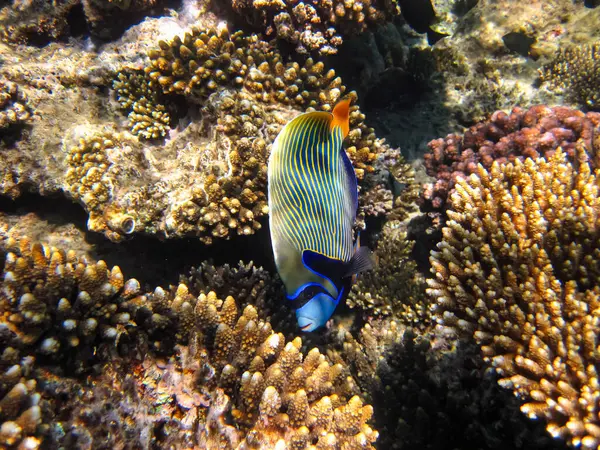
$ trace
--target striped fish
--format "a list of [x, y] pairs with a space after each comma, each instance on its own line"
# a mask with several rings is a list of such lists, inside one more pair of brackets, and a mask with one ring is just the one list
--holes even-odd
[[268, 165], [270, 231], [276, 266], [286, 288], [288, 299], [293, 303], [300, 328], [304, 331], [312, 331], [324, 325], [329, 319], [340, 301], [344, 301], [351, 287], [353, 275], [372, 267], [369, 250], [354, 243], [352, 229], [355, 221], [358, 202], [357, 180], [351, 163], [341, 144], [349, 131], [349, 100], [343, 100], [336, 105], [332, 114], [325, 112], [313, 112], [300, 115], [289, 122], [278, 135], [273, 145]]

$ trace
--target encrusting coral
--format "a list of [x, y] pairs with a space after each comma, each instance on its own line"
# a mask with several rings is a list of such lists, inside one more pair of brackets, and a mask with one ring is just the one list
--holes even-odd
[[551, 155], [560, 147], [571, 156], [576, 146], [580, 144], [584, 145], [592, 155], [600, 155], [600, 114], [595, 112], [584, 113], [578, 110], [565, 107], [553, 107], [538, 105], [526, 110], [516, 106], [509, 114], [499, 110], [491, 116], [490, 120], [475, 125], [465, 132], [463, 136], [452, 134], [442, 139], [433, 140], [428, 145], [431, 151], [425, 155], [425, 165], [428, 174], [436, 179], [433, 183], [427, 183], [424, 188], [423, 199], [425, 210], [444, 211], [449, 193], [453, 191], [457, 179], [477, 172], [477, 166], [480, 162], [485, 168], [490, 168], [495, 160], [501, 163], [514, 161], [515, 159], [534, 158]]
[[547, 82], [553, 90], [561, 91], [574, 101], [596, 110], [600, 109], [600, 43], [580, 45], [561, 48], [555, 59], [540, 70], [541, 81]]
[[354, 35], [363, 32], [370, 26], [382, 23], [387, 20], [391, 20], [401, 12], [397, 0], [352, 0], [318, 1], [307, 3], [290, 0], [231, 0], [233, 10], [242, 16], [248, 22], [265, 32], [267, 36], [273, 35], [289, 42], [296, 46], [296, 50], [300, 53], [318, 52], [323, 55], [337, 53], [337, 48], [343, 43], [343, 37]]
[[600, 298], [600, 208], [599, 183], [583, 144], [578, 144], [571, 159], [560, 149], [546, 158], [517, 160], [504, 166], [496, 161], [488, 171], [480, 165], [468, 179], [458, 181], [439, 248], [431, 257], [433, 279], [429, 279], [429, 293], [436, 304], [437, 321], [475, 339], [480, 346], [485, 360], [494, 366], [501, 377], [500, 383], [525, 400], [521, 410], [530, 417], [545, 419], [549, 433], [582, 448], [597, 448], [600, 443], [597, 348]]

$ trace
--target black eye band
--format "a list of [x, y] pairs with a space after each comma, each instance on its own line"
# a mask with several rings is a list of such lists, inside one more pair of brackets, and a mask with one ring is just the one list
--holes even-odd
[[318, 294], [320, 293], [324, 293], [329, 295], [328, 291], [322, 286], [317, 284], [310, 284], [305, 287], [295, 298], [291, 299], [288, 297], [292, 305], [292, 307], [296, 310], [302, 307]]

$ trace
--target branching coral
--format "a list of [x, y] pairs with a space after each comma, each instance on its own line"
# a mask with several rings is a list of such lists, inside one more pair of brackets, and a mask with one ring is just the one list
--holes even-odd
[[38, 449], [41, 443], [42, 407], [42, 400], [37, 385], [36, 379], [31, 377], [35, 360], [31, 357], [19, 358], [19, 352], [13, 348], [4, 348], [0, 360], [0, 445], [4, 448]]
[[16, 83], [5, 80], [0, 80], [0, 130], [4, 130], [12, 126], [20, 124], [29, 118], [31, 113], [26, 96]]
[[[130, 439], [142, 446], [151, 440], [167, 445], [174, 443], [205, 448], [279, 448], [286, 442], [299, 449], [372, 448], [378, 434], [369, 425], [373, 407], [364, 404], [344, 364], [332, 364], [316, 348], [304, 354], [300, 337], [288, 342], [281, 333], [275, 333], [252, 304], [241, 309], [231, 295], [222, 300], [212, 291], [195, 297], [184, 283], [167, 290], [158, 287], [151, 293], [144, 295], [136, 279], [126, 281], [117, 266], [110, 271], [104, 262], [90, 263], [62, 251], [8, 238], [4, 245], [14, 251], [7, 253], [0, 302], [3, 325], [0, 330], [4, 352], [0, 361], [5, 373], [0, 379], [0, 419], [4, 421], [0, 431], [0, 439], [12, 445], [21, 442], [62, 446], [87, 447], [109, 442], [117, 446]], [[48, 404], [40, 410], [35, 379], [45, 379], [41, 390]], [[50, 429], [39, 430], [43, 417], [59, 425]], [[84, 372], [88, 377], [78, 380], [65, 377]], [[102, 366], [102, 375], [90, 370]], [[135, 370], [123, 370], [126, 362]], [[32, 354], [40, 360], [34, 366]]]
[[90, 361], [114, 350], [127, 352], [138, 345], [139, 327], [144, 328], [149, 336], [155, 331], [165, 333], [164, 328], [171, 323], [168, 310], [162, 316], [158, 310], [154, 310], [143, 295], [139, 284], [135, 279], [125, 280], [118, 266], [109, 269], [103, 261], [89, 263], [73, 254], [38, 244], [32, 244], [27, 238], [17, 242], [9, 238], [4, 247], [13, 251], [6, 253], [0, 303], [0, 310], [4, 331], [2, 341], [5, 346], [10, 346], [53, 361], [69, 363], [73, 372], [84, 371]]
[[416, 209], [417, 202], [419, 198], [421, 186], [415, 179], [415, 172], [411, 165], [406, 162], [398, 149], [386, 148], [378, 157], [374, 165], [375, 169], [371, 176], [367, 176], [363, 184], [363, 190], [359, 199], [360, 203], [359, 208], [361, 215], [376, 217], [386, 216], [388, 220], [406, 220]]
[[496, 161], [489, 171], [481, 166], [469, 179], [459, 181], [452, 197], [452, 207], [439, 251], [432, 253], [431, 261], [435, 278], [429, 281], [429, 293], [437, 302], [436, 309], [440, 322], [474, 338], [481, 347], [485, 360], [491, 363], [502, 377], [500, 383], [527, 401], [521, 408], [529, 417], [546, 418], [548, 431], [555, 437], [563, 437], [573, 445], [596, 449], [600, 442], [597, 347], [599, 318], [600, 284], [600, 186], [583, 146], [578, 145], [572, 162], [561, 149], [546, 159], [516, 161], [502, 166]]
[[425, 285], [417, 271], [416, 264], [411, 258], [411, 253], [414, 242], [407, 239], [406, 233], [397, 223], [388, 222], [384, 227], [374, 253], [377, 264], [377, 268], [360, 275], [348, 298], [348, 306], [367, 310], [372, 315], [392, 315], [398, 321], [408, 325], [426, 327], [430, 320], [427, 302], [425, 298]]
[[549, 64], [540, 69], [540, 74], [542, 81], [547, 82], [551, 88], [566, 94], [571, 99], [592, 109], [600, 109], [600, 43], [574, 46], [561, 49], [555, 59]]
[[160, 96], [161, 90], [155, 81], [149, 80], [141, 73], [134, 71], [122, 71], [117, 75], [117, 79], [113, 83], [113, 88], [117, 93], [117, 98], [122, 108], [128, 112], [129, 125], [131, 129], [132, 134], [137, 135], [146, 139], [157, 139], [164, 136], [168, 133], [170, 122], [170, 116], [166, 108], [161, 102]]
[[231, 0], [234, 10], [252, 24], [266, 31], [266, 35], [274, 35], [295, 45], [299, 53], [318, 52], [324, 55], [336, 53], [338, 48], [343, 41], [342, 37], [365, 31], [369, 25], [374, 25], [393, 18], [401, 12], [397, 0], [381, 0], [319, 1], [308, 3], [299, 2], [292, 0]]
[[[157, 81], [166, 94], [182, 94], [192, 101], [203, 103], [210, 94], [221, 93], [225, 87], [243, 89], [258, 102], [268, 105], [284, 105], [296, 108], [330, 111], [347, 89], [333, 70], [326, 71], [323, 63], [308, 59], [302, 67], [296, 62], [284, 64], [278, 51], [255, 35], [245, 36], [241, 31], [230, 35], [226, 27], [204, 30], [193, 28], [181, 38], [176, 37], [169, 43], [161, 41], [159, 49], [149, 52], [151, 63], [146, 69], [149, 79]], [[373, 131], [364, 124], [364, 115], [353, 105], [350, 116], [351, 128], [346, 150], [353, 161], [359, 178], [366, 172], [373, 171], [372, 164], [384, 144], [375, 137]], [[228, 100], [222, 109], [227, 109], [232, 100]]]
[[548, 436], [542, 423], [530, 421], [518, 411], [519, 400], [498, 385], [494, 374], [486, 369], [475, 345], [458, 342], [444, 329], [418, 330], [400, 325], [389, 318], [371, 320], [356, 334], [340, 326], [332, 336], [338, 338], [328, 346], [328, 356], [333, 360], [347, 365], [367, 397], [374, 405], [374, 416], [380, 436], [377, 442], [381, 448], [412, 450], [422, 449], [461, 448], [499, 449], [510, 448], [565, 449], [564, 444]]
[[457, 179], [476, 172], [478, 163], [489, 169], [494, 161], [502, 163], [527, 157], [536, 158], [540, 156], [551, 155], [559, 146], [571, 156], [579, 143], [583, 144], [592, 155], [600, 155], [600, 141], [596, 138], [600, 133], [600, 114], [592, 112], [585, 114], [580, 111], [564, 107], [550, 107], [539, 105], [526, 110], [518, 107], [513, 109], [510, 114], [500, 111], [494, 113], [490, 120], [473, 126], [463, 136], [452, 134], [443, 139], [434, 140], [429, 143], [430, 153], [425, 155], [425, 163], [428, 174], [437, 180], [433, 183], [426, 185], [423, 196], [426, 208], [443, 212], [448, 195], [454, 188]]

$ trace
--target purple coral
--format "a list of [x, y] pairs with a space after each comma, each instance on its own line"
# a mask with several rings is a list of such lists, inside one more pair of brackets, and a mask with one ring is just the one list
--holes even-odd
[[425, 155], [425, 164], [428, 175], [435, 177], [435, 182], [425, 184], [422, 200], [422, 205], [425, 210], [440, 212], [445, 209], [448, 197], [459, 177], [466, 177], [475, 172], [479, 163], [489, 169], [494, 161], [503, 163], [521, 159], [552, 155], [557, 148], [561, 147], [571, 158], [577, 145], [584, 145], [588, 152], [593, 155], [600, 153], [600, 112], [585, 112], [565, 107], [551, 107], [544, 105], [538, 105], [527, 109], [516, 107], [508, 114], [502, 111], [496, 111], [488, 121], [479, 123], [468, 129], [463, 135], [453, 134], [431, 141], [428, 145], [430, 152]]

